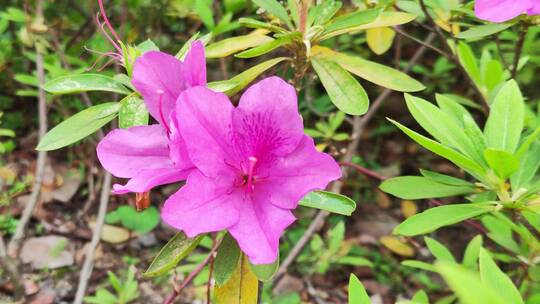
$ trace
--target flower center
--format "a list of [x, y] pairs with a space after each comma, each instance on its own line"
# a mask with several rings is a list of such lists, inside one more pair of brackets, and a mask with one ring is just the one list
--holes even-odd
[[171, 132], [163, 113], [163, 104], [162, 100], [163, 100], [164, 91], [160, 89], [159, 88], [156, 92], [159, 96], [158, 109], [159, 107], [159, 115], [163, 125], [165, 128], [167, 132], [167, 136], [169, 136]]
[[251, 192], [252, 192], [254, 188], [254, 183], [253, 185], [254, 179], [254, 170], [257, 162], [257, 158], [252, 156], [251, 155], [248, 159], [249, 161], [249, 165], [248, 172], [246, 178], [246, 182], [248, 191]]

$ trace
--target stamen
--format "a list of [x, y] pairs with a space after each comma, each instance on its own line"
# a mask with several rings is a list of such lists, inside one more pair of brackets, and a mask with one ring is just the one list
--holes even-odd
[[105, 11], [102, 0], [98, 0], [99, 8], [100, 6], [100, 11], [105, 23], [109, 29], [111, 33], [117, 41], [119, 41], [121, 40], [117, 34], [114, 29], [111, 25], [105, 13]]
[[249, 167], [247, 181], [247, 186], [249, 191], [252, 191], [254, 188], [253, 183], [254, 173], [254, 169], [258, 159], [252, 156], [248, 158], [249, 160]]
[[164, 93], [164, 91], [160, 89], [158, 89], [156, 93], [159, 95], [159, 105], [158, 103], [159, 110], [159, 114], [161, 121], [167, 132], [167, 136], [168, 136], [172, 133], [171, 132], [163, 113], [163, 106], [162, 102]]

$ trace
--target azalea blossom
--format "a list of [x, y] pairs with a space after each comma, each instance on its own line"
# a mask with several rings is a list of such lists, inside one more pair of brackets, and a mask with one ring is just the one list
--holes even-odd
[[522, 14], [535, 15], [540, 14], [540, 1], [536, 0], [475, 0], [475, 13], [478, 18], [494, 22], [503, 22], [514, 18]]
[[275, 261], [278, 254], [279, 239], [285, 228], [296, 220], [291, 211], [308, 192], [317, 189], [324, 189], [330, 181], [340, 178], [341, 174], [339, 166], [331, 156], [316, 150], [313, 139], [304, 135], [302, 117], [298, 114], [296, 93], [294, 88], [278, 77], [270, 77], [250, 87], [241, 97], [238, 107], [234, 107], [226, 95], [203, 87], [194, 87], [183, 92], [177, 102], [174, 123], [185, 143], [189, 157], [197, 169], [190, 172], [186, 184], [166, 201], [162, 210], [162, 219], [171, 226], [184, 231], [189, 238], [204, 233], [227, 229], [236, 240], [242, 250], [254, 264], [267, 264]]
[[117, 177], [130, 179], [126, 185], [114, 185], [113, 192], [120, 194], [130, 192], [143, 193], [156, 186], [176, 182], [185, 179], [193, 166], [185, 151], [183, 141], [174, 125], [169, 121], [170, 115], [175, 107], [176, 101], [181, 93], [189, 87], [206, 85], [206, 73], [204, 47], [200, 41], [194, 41], [183, 62], [168, 54], [156, 51], [147, 52], [137, 59], [134, 65], [132, 84], [142, 96], [150, 114], [159, 123], [146, 126], [138, 126], [125, 129], [116, 129], [107, 134], [100, 142], [97, 147], [97, 155], [103, 167], [109, 172]]

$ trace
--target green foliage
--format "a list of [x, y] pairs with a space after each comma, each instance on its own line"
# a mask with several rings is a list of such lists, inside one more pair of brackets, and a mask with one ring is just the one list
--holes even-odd
[[95, 304], [125, 304], [130, 303], [137, 299], [139, 295], [138, 284], [135, 276], [136, 272], [134, 267], [130, 266], [124, 279], [122, 280], [111, 271], [108, 272], [108, 282], [113, 289], [114, 293], [105, 288], [98, 288], [94, 296], [89, 296], [84, 298], [84, 303]]
[[108, 213], [105, 220], [107, 224], [113, 224], [120, 223], [126, 228], [135, 232], [143, 234], [147, 233], [154, 229], [158, 225], [160, 221], [160, 217], [158, 209], [156, 207], [152, 206], [141, 211], [137, 211], [131, 206], [124, 205], [119, 207], [115, 210]]
[[348, 197], [334, 193], [323, 191], [313, 191], [306, 195], [299, 203], [301, 205], [307, 207], [315, 208], [328, 211], [333, 213], [345, 215], [351, 215], [356, 208], [356, 203]]
[[160, 251], [154, 259], [144, 274], [146, 276], [151, 277], [165, 274], [172, 269], [184, 258], [194, 250], [202, 239], [202, 235], [195, 238], [188, 238], [181, 231], [172, 238], [169, 241]]

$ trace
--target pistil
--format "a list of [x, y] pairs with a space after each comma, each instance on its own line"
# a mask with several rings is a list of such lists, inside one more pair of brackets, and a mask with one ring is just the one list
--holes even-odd
[[158, 103], [159, 110], [159, 114], [161, 121], [167, 132], [167, 136], [169, 136], [171, 132], [163, 113], [163, 108], [162, 102], [164, 91], [158, 88], [157, 93], [159, 96], [159, 105]]
[[254, 172], [255, 166], [257, 162], [257, 158], [256, 158], [252, 156], [248, 158], [249, 160], [249, 165], [247, 181], [247, 187], [250, 192], [254, 189], [253, 181], [254, 177]]

